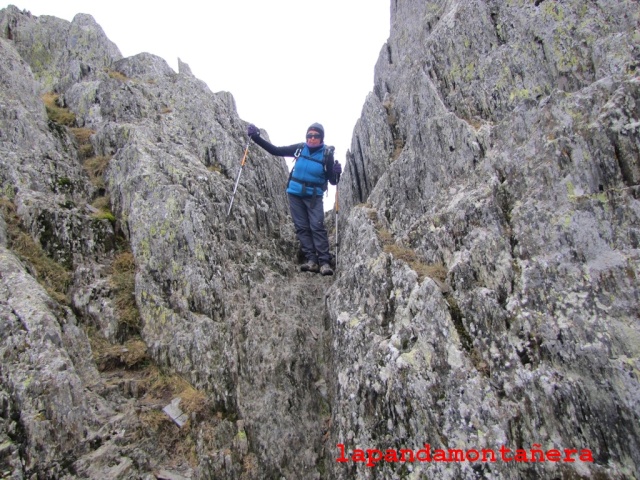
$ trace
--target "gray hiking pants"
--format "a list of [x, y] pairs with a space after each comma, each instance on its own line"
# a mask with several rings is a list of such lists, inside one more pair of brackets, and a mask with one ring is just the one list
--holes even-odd
[[290, 209], [298, 240], [300, 241], [302, 251], [307, 261], [311, 261], [320, 265], [325, 264], [330, 264], [331, 259], [331, 255], [329, 251], [329, 242], [327, 233], [324, 223], [324, 218], [323, 197], [319, 196], [315, 198], [309, 197], [299, 197], [288, 193]]

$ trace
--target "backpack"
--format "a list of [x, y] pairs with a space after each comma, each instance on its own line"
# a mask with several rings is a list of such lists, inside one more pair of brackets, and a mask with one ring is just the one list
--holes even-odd
[[[323, 166], [325, 179], [324, 183], [321, 187], [324, 192], [328, 192], [327, 191], [329, 176], [333, 169], [334, 160], [334, 156], [335, 147], [325, 145], [323, 153]], [[295, 163], [300, 156], [304, 148], [304, 144], [301, 144], [294, 154], [294, 167], [291, 171], [289, 177], [288, 184], [292, 180], [295, 167]], [[317, 160], [309, 159], [312, 161], [316, 161]], [[315, 198], [315, 192], [314, 195]]]

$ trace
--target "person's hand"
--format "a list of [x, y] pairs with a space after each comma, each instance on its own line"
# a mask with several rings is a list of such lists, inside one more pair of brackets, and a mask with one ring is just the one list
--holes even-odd
[[335, 176], [337, 176], [341, 175], [342, 171], [342, 167], [339, 161], [335, 161], [334, 163], [333, 172]]
[[249, 124], [248, 128], [247, 133], [249, 137], [258, 136], [260, 135], [260, 131], [259, 128], [252, 124]]

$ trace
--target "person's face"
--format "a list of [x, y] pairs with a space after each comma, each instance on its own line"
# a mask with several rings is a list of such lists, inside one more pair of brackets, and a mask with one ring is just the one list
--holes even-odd
[[318, 146], [322, 143], [321, 134], [318, 132], [314, 130], [309, 130], [307, 133], [306, 138], [307, 144], [311, 147]]

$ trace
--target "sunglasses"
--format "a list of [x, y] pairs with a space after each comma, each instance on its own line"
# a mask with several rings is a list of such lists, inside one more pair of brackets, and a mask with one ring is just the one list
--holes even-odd
[[311, 133], [313, 134], [307, 134], [306, 137], [308, 139], [320, 139], [321, 137], [321, 135], [316, 133]]

